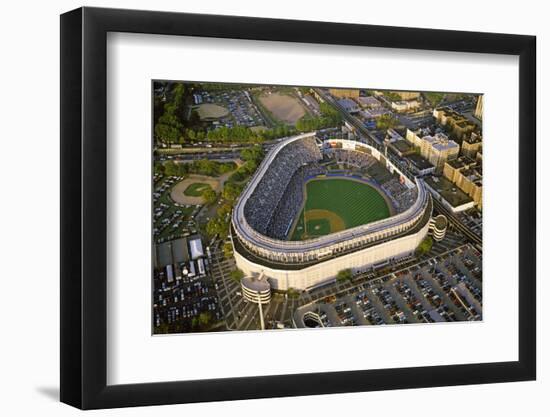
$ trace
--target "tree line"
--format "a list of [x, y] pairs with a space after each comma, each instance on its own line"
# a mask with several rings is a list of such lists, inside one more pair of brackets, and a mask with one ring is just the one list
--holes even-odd
[[296, 129], [300, 132], [305, 132], [339, 126], [342, 122], [342, 117], [339, 112], [327, 103], [320, 103], [320, 108], [321, 116], [314, 116], [306, 115], [304, 116], [296, 122]]
[[235, 162], [219, 162], [206, 159], [202, 159], [187, 163], [177, 163], [173, 161], [159, 162], [155, 162], [154, 168], [156, 173], [169, 176], [179, 176], [184, 177], [190, 174], [195, 174], [216, 177], [235, 170], [236, 166]]
[[236, 201], [245, 187], [246, 181], [254, 173], [264, 156], [264, 152], [262, 146], [256, 145], [256, 146], [242, 150], [240, 156], [244, 162], [228, 179], [225, 183], [222, 192], [223, 201], [217, 211], [216, 216], [209, 221], [206, 226], [206, 231], [209, 237], [211, 238], [217, 235], [223, 238], [228, 235], [229, 230], [230, 216], [231, 212]]

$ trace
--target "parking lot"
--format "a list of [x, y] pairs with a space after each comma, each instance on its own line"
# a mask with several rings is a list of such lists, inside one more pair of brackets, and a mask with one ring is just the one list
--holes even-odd
[[248, 127], [261, 126], [265, 126], [266, 124], [259, 110], [251, 99], [247, 90], [204, 91], [198, 94], [200, 103], [195, 98], [196, 104], [215, 104], [228, 110], [228, 115], [223, 116], [212, 122], [212, 127], [215, 128], [224, 126], [229, 128], [237, 126], [244, 126]]
[[164, 176], [157, 174], [154, 177], [153, 206], [153, 234], [156, 244], [169, 240], [175, 239], [184, 235], [196, 232], [196, 225], [194, 218], [200, 209], [200, 205], [193, 205], [177, 204], [172, 201], [170, 194], [173, 186], [183, 179], [182, 177], [172, 176]]
[[[361, 325], [369, 325], [477, 321], [482, 320], [482, 293], [481, 254], [469, 244], [457, 248], [378, 278], [375, 278], [335, 294], [325, 296], [300, 307], [295, 314], [296, 326], [301, 327], [327, 327]], [[307, 312], [313, 312], [320, 318], [323, 325], [310, 321], [308, 326], [302, 319]]]

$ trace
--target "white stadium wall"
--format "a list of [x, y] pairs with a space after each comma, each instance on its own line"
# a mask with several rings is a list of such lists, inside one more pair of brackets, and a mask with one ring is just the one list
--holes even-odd
[[429, 222], [416, 233], [392, 240], [348, 254], [326, 260], [309, 267], [298, 270], [287, 270], [273, 269], [250, 261], [236, 251], [234, 254], [237, 266], [247, 275], [258, 275], [263, 273], [268, 277], [273, 290], [287, 290], [291, 288], [302, 290], [312, 287], [335, 278], [337, 273], [341, 270], [350, 268], [354, 271], [364, 270], [371, 266], [389, 259], [404, 257], [413, 253], [428, 233], [429, 229]]

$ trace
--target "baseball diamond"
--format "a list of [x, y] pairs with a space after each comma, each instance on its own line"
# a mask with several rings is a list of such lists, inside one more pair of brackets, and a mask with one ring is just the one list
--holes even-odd
[[[274, 289], [285, 290], [289, 288], [304, 289], [319, 285], [334, 278], [340, 270], [348, 268], [361, 272], [372, 266], [411, 256], [428, 233], [433, 203], [421, 179], [409, 179], [377, 149], [362, 142], [340, 139], [317, 140], [315, 131], [288, 138], [271, 149], [237, 200], [232, 214], [231, 235], [237, 267], [252, 277], [262, 273]], [[332, 165], [344, 167], [336, 174], [328, 169]]]
[[[307, 182], [304, 187], [306, 199], [305, 206], [296, 220], [296, 224], [291, 235], [291, 240], [302, 240], [312, 237], [336, 232], [389, 217], [391, 213], [391, 204], [379, 190], [363, 181], [346, 178], [315, 178]], [[328, 228], [316, 229], [314, 223], [322, 219], [326, 219]]]

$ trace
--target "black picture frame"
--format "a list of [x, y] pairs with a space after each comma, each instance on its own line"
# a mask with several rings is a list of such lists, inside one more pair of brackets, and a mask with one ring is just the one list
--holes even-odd
[[[84, 7], [61, 15], [61, 310], [61, 401], [82, 409], [89, 409], [337, 393], [534, 380], [536, 376], [536, 139], [536, 38], [531, 36], [287, 20]], [[106, 272], [107, 214], [107, 122], [106, 99], [107, 94], [106, 51], [108, 32], [119, 32], [327, 44], [516, 55], [519, 59], [519, 241], [519, 361], [507, 362], [300, 374], [121, 385], [107, 386], [107, 276]]]

